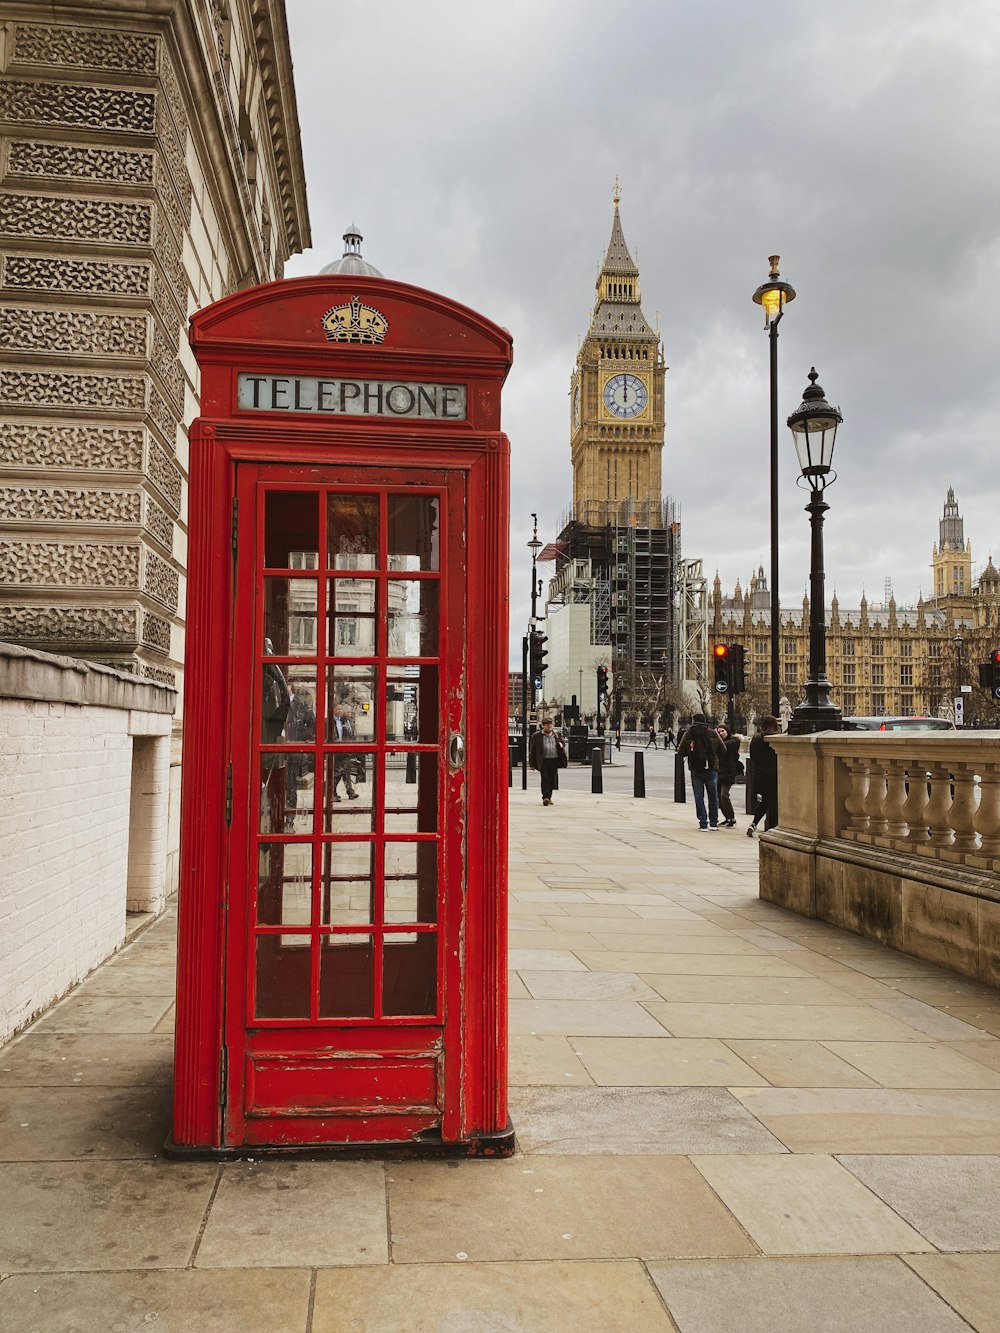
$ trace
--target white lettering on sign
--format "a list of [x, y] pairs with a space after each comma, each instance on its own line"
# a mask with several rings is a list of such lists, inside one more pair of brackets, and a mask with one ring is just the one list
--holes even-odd
[[282, 411], [364, 416], [466, 420], [467, 395], [465, 385], [264, 375], [241, 372], [238, 377], [237, 406], [243, 410], [273, 412]]

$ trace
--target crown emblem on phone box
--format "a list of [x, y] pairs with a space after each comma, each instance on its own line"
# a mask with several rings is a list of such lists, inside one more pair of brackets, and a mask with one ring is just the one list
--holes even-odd
[[382, 344], [389, 326], [389, 321], [380, 311], [363, 304], [356, 295], [349, 303], [329, 309], [323, 316], [321, 323], [329, 341], [368, 344]]

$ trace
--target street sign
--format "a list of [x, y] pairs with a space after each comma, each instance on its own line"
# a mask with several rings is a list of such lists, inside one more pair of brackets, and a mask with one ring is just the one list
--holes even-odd
[[970, 684], [961, 684], [960, 687], [960, 691], [963, 695], [971, 693], [973, 688]]
[[960, 696], [954, 699], [955, 722], [956, 726], [962, 726], [964, 719], [964, 699]]

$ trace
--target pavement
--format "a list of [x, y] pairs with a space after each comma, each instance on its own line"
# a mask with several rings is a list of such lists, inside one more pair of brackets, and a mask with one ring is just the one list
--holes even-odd
[[509, 1161], [347, 1161], [169, 1162], [161, 1154], [170, 1108], [174, 912], [167, 912], [0, 1053], [0, 1328], [6, 1333], [331, 1333], [349, 1330], [510, 1333], [515, 1330], [678, 1330], [682, 1333], [1000, 1333], [1000, 994], [837, 929], [758, 901], [756, 843], [737, 830], [700, 833], [691, 806], [672, 803], [672, 754], [644, 753], [648, 798], [632, 798], [633, 754], [623, 750], [596, 797], [586, 768], [565, 770], [553, 806], [542, 808], [535, 775], [511, 790], [511, 1109], [519, 1150]]

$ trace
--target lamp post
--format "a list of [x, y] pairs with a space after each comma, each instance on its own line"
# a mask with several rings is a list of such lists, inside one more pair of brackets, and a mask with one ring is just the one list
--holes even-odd
[[779, 665], [780, 610], [778, 596], [778, 426], [777, 361], [778, 326], [786, 305], [795, 298], [794, 287], [781, 280], [778, 267], [780, 256], [773, 255], [769, 257], [770, 273], [768, 281], [760, 285], [753, 294], [753, 301], [763, 307], [770, 346], [769, 369], [770, 379], [770, 638], [771, 674], [771, 713], [779, 717], [781, 691]]
[[964, 636], [956, 635], [953, 640], [956, 652], [955, 675], [954, 709], [956, 727], [964, 724], [964, 717], [959, 715], [964, 714], [964, 702], [962, 690], [964, 672], [963, 667], [963, 656]]
[[806, 701], [794, 709], [788, 728], [789, 735], [842, 729], [842, 711], [830, 699], [831, 684], [826, 673], [825, 578], [823, 548], [823, 519], [829, 507], [824, 498], [824, 490], [837, 476], [832, 470], [832, 459], [837, 429], [843, 418], [840, 410], [827, 402], [822, 389], [816, 382], [818, 373], [812, 368], [801, 406], [786, 419], [796, 446], [801, 475], [799, 483], [812, 492], [806, 510], [810, 514], [811, 537], [809, 660], [809, 679], [806, 685]]
[[[528, 710], [529, 670], [529, 645], [536, 626], [537, 611], [536, 558], [542, 544], [538, 537], [537, 513], [532, 513], [533, 527], [533, 534], [527, 545], [532, 555], [531, 578], [531, 611], [528, 632], [523, 638], [522, 647], [522, 780], [521, 784], [524, 791], [527, 787]], [[535, 701], [534, 682], [532, 677], [531, 682], [531, 700], [533, 711]]]

